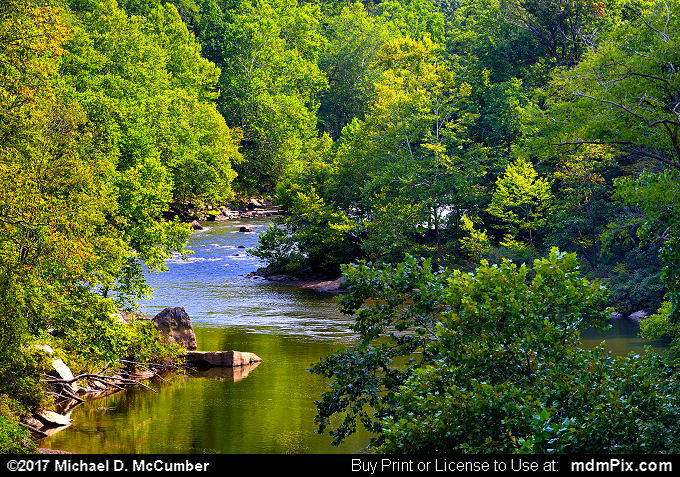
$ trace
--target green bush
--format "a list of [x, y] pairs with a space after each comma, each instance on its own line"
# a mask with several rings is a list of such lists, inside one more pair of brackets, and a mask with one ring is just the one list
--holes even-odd
[[32, 453], [36, 447], [34, 442], [31, 438], [30, 431], [19, 423], [19, 413], [15, 410], [21, 407], [18, 402], [10, 398], [5, 394], [0, 394], [0, 454], [9, 454], [7, 453], [19, 454]]
[[153, 325], [151, 321], [133, 319], [126, 325], [125, 344], [124, 352], [122, 356], [125, 359], [141, 363], [147, 363], [170, 364], [177, 363], [186, 352], [184, 347], [171, 341], [168, 337], [160, 333]]
[[600, 348], [586, 351], [579, 347], [580, 332], [588, 327], [606, 328], [610, 311], [606, 306], [608, 292], [600, 282], [582, 278], [575, 254], [564, 254], [554, 249], [548, 257], [535, 261], [533, 267], [518, 266], [506, 260], [496, 266], [483, 261], [474, 273], [444, 270], [433, 274], [429, 262], [418, 264], [412, 257], [393, 269], [362, 265], [345, 267], [348, 294], [340, 299], [344, 313], [357, 313], [352, 329], [361, 335], [356, 348], [335, 352], [311, 367], [311, 371], [333, 380], [317, 405], [319, 430], [323, 433], [340, 415], [340, 424], [330, 430], [337, 445], [361, 424], [376, 435], [371, 444], [381, 453], [628, 453], [677, 452], [680, 448], [680, 424], [676, 417], [680, 409], [680, 388], [674, 367], [655, 353], [617, 358]]

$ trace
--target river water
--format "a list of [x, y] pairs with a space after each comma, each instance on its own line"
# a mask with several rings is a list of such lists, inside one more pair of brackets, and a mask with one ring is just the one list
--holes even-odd
[[[139, 387], [87, 402], [73, 410], [71, 427], [42, 441], [41, 447], [84, 453], [348, 453], [366, 452], [369, 436], [361, 431], [338, 447], [331, 446], [331, 437], [314, 433], [315, 401], [326, 387], [327, 381], [308, 372], [308, 367], [336, 349], [352, 345], [356, 339], [348, 327], [349, 317], [339, 314], [333, 296], [285, 286], [245, 276], [261, 266], [257, 258], [247, 255], [246, 250], [256, 245], [259, 233], [269, 224], [268, 219], [251, 219], [247, 221], [208, 222], [204, 229], [193, 233], [186, 248], [194, 253], [186, 261], [177, 257], [168, 261], [169, 271], [148, 276], [149, 284], [156, 289], [153, 298], [140, 304], [143, 312], [153, 315], [167, 306], [184, 306], [194, 325], [199, 350], [236, 350], [253, 352], [264, 360], [250, 369], [215, 369], [172, 378], [167, 382], [156, 378], [148, 382], [158, 393]], [[637, 326], [623, 320], [606, 337], [608, 347], [620, 355], [632, 350], [642, 352], [645, 342], [637, 337]], [[594, 346], [602, 340], [602, 335], [590, 333], [584, 339], [586, 346]], [[237, 232], [244, 224], [254, 229], [252, 233]]]

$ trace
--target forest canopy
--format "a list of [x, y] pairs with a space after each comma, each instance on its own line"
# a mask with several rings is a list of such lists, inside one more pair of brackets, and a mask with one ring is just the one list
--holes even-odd
[[[655, 428], [674, 433], [677, 392], [668, 363], [657, 357], [609, 360], [601, 351], [581, 352], [572, 347], [585, 323], [602, 325], [607, 313], [648, 312], [641, 329], [645, 338], [670, 338], [669, 360], [680, 354], [680, 138], [680, 0], [167, 0], [0, 0], [0, 357], [0, 451], [27, 450], [18, 418], [49, 404], [36, 376], [41, 365], [30, 345], [51, 340], [79, 363], [103, 363], [138, 351], [134, 336], [121, 334], [115, 313], [135, 310], [137, 301], [150, 293], [143, 274], [163, 270], [168, 256], [182, 253], [191, 228], [177, 211], [208, 210], [252, 197], [272, 198], [281, 212], [252, 253], [266, 262], [268, 274], [340, 276], [344, 271], [350, 285], [342, 307], [352, 315], [363, 345], [313, 365], [313, 371], [336, 380], [335, 389], [319, 401], [319, 428], [325, 430], [336, 413], [347, 419], [332, 431], [339, 442], [361, 422], [379, 435], [375, 447], [390, 452], [554, 452], [677, 451], [677, 442], [655, 442]], [[586, 397], [584, 388], [601, 385], [603, 394], [622, 396], [634, 389], [652, 420], [636, 421], [630, 399], [621, 408], [622, 428], [645, 427], [631, 440], [619, 433], [607, 442], [590, 442], [581, 429], [612, 429], [604, 409], [612, 403]], [[455, 433], [486, 412], [495, 416], [509, 405], [523, 418], [463, 436]], [[396, 337], [396, 348], [375, 347], [374, 339], [388, 332], [370, 316], [429, 337], [419, 342]], [[401, 372], [392, 370], [392, 359], [423, 351], [423, 360]], [[527, 363], [508, 368], [484, 361], [490, 355], [505, 363], [519, 357]], [[559, 376], [588, 368], [591, 374], [568, 383]], [[512, 328], [500, 323], [494, 304], [516, 320]], [[560, 410], [553, 403], [573, 394], [581, 398]], [[546, 279], [565, 292], [562, 298], [547, 292]], [[584, 307], [567, 316], [573, 327], [565, 334], [567, 305]], [[575, 414], [578, 404], [593, 411], [582, 418]], [[397, 312], [405, 308], [414, 312], [401, 323]], [[463, 352], [480, 358], [475, 362], [459, 358]], [[516, 308], [522, 295], [530, 310]]]

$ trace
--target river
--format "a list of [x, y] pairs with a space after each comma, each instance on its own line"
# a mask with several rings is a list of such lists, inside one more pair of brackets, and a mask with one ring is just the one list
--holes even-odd
[[[250, 453], [365, 453], [369, 436], [361, 431], [338, 447], [331, 445], [331, 437], [314, 433], [315, 400], [325, 388], [327, 381], [308, 372], [308, 366], [340, 347], [351, 346], [356, 339], [348, 327], [349, 318], [339, 313], [332, 296], [245, 277], [260, 266], [258, 259], [247, 254], [246, 250], [255, 246], [260, 232], [268, 226], [268, 219], [251, 219], [246, 221], [207, 222], [204, 229], [193, 233], [186, 248], [194, 253], [185, 261], [178, 257], [168, 260], [168, 272], [147, 275], [148, 281], [155, 290], [153, 298], [140, 304], [143, 312], [153, 315], [167, 306], [185, 306], [194, 326], [199, 350], [236, 350], [253, 352], [264, 360], [256, 367], [248, 369], [215, 369], [186, 376], [176, 375], [166, 382], [156, 378], [149, 383], [158, 393], [139, 387], [87, 402], [72, 412], [73, 425], [40, 442], [41, 447], [80, 453]], [[606, 337], [607, 346], [615, 352], [641, 351], [645, 342], [637, 337], [637, 325], [622, 320]], [[601, 335], [590, 333], [585, 338], [586, 345], [593, 346], [603, 340]], [[237, 231], [244, 224], [254, 229], [251, 234]]]

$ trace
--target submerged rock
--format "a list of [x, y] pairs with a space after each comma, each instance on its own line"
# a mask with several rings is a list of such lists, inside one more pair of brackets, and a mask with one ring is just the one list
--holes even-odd
[[197, 344], [195, 335], [191, 321], [189, 316], [183, 307], [167, 307], [153, 318], [153, 325], [162, 333], [168, 335], [173, 342], [185, 346], [187, 350], [197, 350]]
[[40, 448], [36, 451], [40, 454], [73, 454], [70, 452], [60, 450], [44, 448]]

